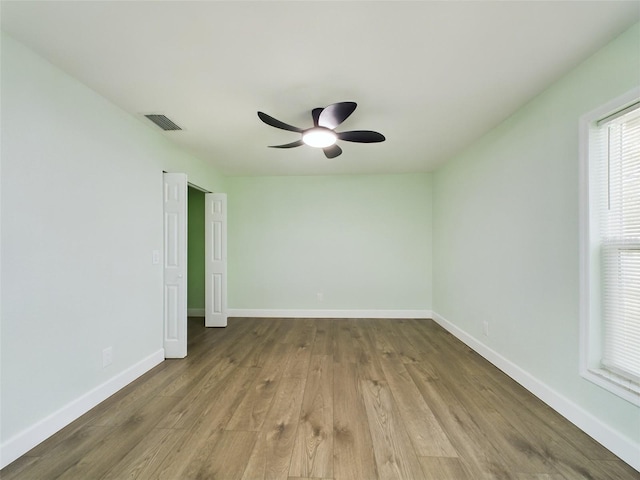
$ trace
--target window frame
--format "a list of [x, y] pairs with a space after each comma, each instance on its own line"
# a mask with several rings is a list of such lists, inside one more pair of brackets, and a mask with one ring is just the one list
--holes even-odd
[[601, 367], [602, 353], [601, 343], [602, 333], [601, 296], [599, 246], [594, 240], [598, 214], [597, 179], [591, 173], [597, 162], [602, 160], [597, 156], [594, 134], [598, 129], [597, 122], [640, 101], [640, 87], [637, 87], [584, 115], [579, 120], [579, 150], [580, 164], [579, 179], [580, 185], [579, 189], [580, 197], [579, 201], [580, 215], [579, 219], [580, 261], [580, 376], [596, 384], [634, 404], [640, 406], [640, 386]]

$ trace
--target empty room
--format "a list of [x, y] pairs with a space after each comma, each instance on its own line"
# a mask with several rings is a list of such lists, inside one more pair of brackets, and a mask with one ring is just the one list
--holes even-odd
[[0, 0], [0, 479], [201, 479], [366, 480], [391, 479], [640, 480], [640, 1], [10, 1]]

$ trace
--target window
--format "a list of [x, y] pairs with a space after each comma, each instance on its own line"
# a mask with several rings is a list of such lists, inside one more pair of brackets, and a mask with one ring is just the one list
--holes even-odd
[[581, 324], [582, 346], [581, 372], [583, 376], [634, 403], [640, 405], [640, 88], [584, 116], [581, 120], [582, 173], [581, 184], [581, 277]]

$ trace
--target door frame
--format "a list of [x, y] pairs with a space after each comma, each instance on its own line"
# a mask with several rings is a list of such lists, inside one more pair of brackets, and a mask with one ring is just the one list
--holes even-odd
[[[205, 193], [205, 198], [211, 195], [209, 191], [188, 181], [187, 173], [175, 172], [184, 177], [184, 207], [174, 213], [178, 216], [175, 220], [179, 225], [184, 226], [184, 241], [178, 243], [176, 255], [184, 259], [184, 271], [182, 280], [184, 280], [183, 302], [178, 302], [179, 313], [178, 324], [176, 331], [179, 337], [176, 344], [167, 351], [167, 317], [168, 311], [167, 274], [167, 222], [165, 205], [166, 189], [164, 174], [174, 172], [163, 172], [163, 314], [162, 318], [163, 326], [163, 346], [165, 350], [165, 358], [184, 358], [187, 354], [187, 288], [188, 280], [186, 268], [188, 247], [187, 237], [188, 223], [188, 201], [187, 188], [191, 187]], [[207, 215], [206, 209], [207, 205], [205, 199], [205, 232], [220, 230], [220, 225], [214, 226], [214, 222], [223, 221], [222, 230], [223, 234], [221, 248], [224, 253], [222, 270], [216, 270], [216, 275], [222, 275], [221, 280], [224, 288], [218, 291], [216, 305], [211, 304], [214, 297], [207, 293], [205, 297], [205, 312], [218, 312], [218, 320], [205, 326], [213, 326], [222, 327], [226, 326], [227, 310], [227, 297], [226, 286], [227, 280], [226, 257], [226, 194], [219, 192], [224, 198], [222, 219]], [[210, 263], [206, 260], [212, 256], [212, 244], [205, 239], [205, 262]], [[207, 289], [207, 281], [205, 277], [205, 289]]]

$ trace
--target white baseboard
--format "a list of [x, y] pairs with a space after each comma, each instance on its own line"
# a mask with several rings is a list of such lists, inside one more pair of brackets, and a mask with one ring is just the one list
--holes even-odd
[[188, 308], [187, 311], [187, 316], [190, 317], [205, 317], [205, 308]]
[[0, 468], [3, 468], [66, 426], [134, 380], [154, 367], [164, 361], [164, 350], [160, 349], [109, 380], [91, 390], [25, 430], [15, 435], [0, 445]]
[[354, 310], [348, 309], [344, 310], [320, 309], [228, 309], [228, 317], [291, 318], [380, 318], [397, 319], [410, 318], [423, 319], [432, 318], [432, 312], [429, 310]]
[[434, 311], [432, 319], [472, 349], [505, 373], [594, 439], [630, 465], [635, 469], [640, 471], [640, 445], [622, 435], [576, 404], [509, 360], [493, 350]]

